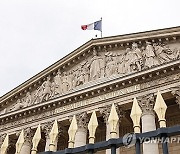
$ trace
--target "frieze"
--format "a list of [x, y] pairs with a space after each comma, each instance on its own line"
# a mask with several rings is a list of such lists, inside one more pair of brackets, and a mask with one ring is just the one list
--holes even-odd
[[25, 96], [17, 99], [15, 103], [8, 107], [2, 110], [1, 113], [5, 113], [17, 110], [52, 99], [56, 97], [60, 97], [64, 95], [82, 85], [86, 85], [88, 82], [92, 82], [99, 79], [103, 78], [107, 78], [111, 76], [123, 77], [123, 76], [146, 69], [154, 67], [180, 58], [180, 51], [178, 43], [168, 44], [168, 45], [161, 42], [156, 42], [158, 43], [146, 41], [146, 44], [138, 44], [134, 42], [130, 46], [123, 50], [116, 50], [111, 51], [111, 48], [107, 49], [108, 48], [102, 49], [97, 49], [94, 47], [92, 51], [92, 55], [88, 55], [85, 60], [70, 69], [59, 69], [54, 76], [50, 75], [40, 84], [40, 86], [33, 90], [27, 92]]
[[129, 87], [114, 91], [98, 96], [84, 100], [67, 105], [59, 107], [50, 111], [35, 115], [19, 120], [9, 123], [1, 125], [0, 128], [0, 130], [3, 130], [10, 127], [13, 127], [24, 124], [25, 123], [31, 123], [36, 120], [39, 119], [43, 119], [47, 117], [53, 116], [64, 112], [76, 109], [89, 105], [93, 103], [93, 104], [97, 102], [104, 101], [115, 97], [124, 95], [129, 93], [134, 92], [141, 90], [157, 85], [171, 81], [174, 81], [180, 79], [180, 73], [176, 74], [167, 76], [169, 77], [164, 77], [160, 79], [157, 79], [151, 82], [150, 80], [149, 82], [135, 85]]
[[115, 91], [102, 95], [87, 99], [88, 100], [84, 100], [71, 104], [60, 107], [47, 112], [40, 114], [29, 117], [6, 124], [4, 124], [0, 126], [0, 130], [3, 129], [5, 129], [9, 127], [13, 127], [17, 125], [23, 124], [24, 123], [33, 122], [35, 120], [44, 118], [65, 112], [65, 111], [69, 111], [75, 109], [79, 109], [77, 108], [83, 107], [87, 105], [101, 101], [102, 101], [113, 98], [119, 96], [136, 91], [140, 90], [140, 84], [136, 85], [119, 90]]

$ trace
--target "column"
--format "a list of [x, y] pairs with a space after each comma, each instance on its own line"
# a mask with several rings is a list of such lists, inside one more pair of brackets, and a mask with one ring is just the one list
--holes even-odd
[[30, 127], [29, 127], [25, 129], [24, 130], [24, 137], [25, 141], [21, 149], [20, 154], [30, 154], [31, 152], [32, 140], [33, 136], [32, 131]]
[[[149, 94], [149, 95], [144, 96], [139, 99], [139, 101], [138, 101], [140, 106], [142, 110], [142, 114], [141, 118], [142, 122], [142, 133], [145, 132], [156, 130], [155, 115], [154, 111], [153, 110], [154, 105], [155, 101], [155, 98], [153, 94]], [[150, 143], [144, 143], [143, 146], [143, 154], [159, 154], [158, 143], [154, 143], [152, 142]]]
[[180, 87], [178, 86], [179, 87], [175, 87], [171, 88], [171, 93], [174, 97], [175, 95], [176, 100], [175, 101], [179, 106], [180, 109]]
[[[45, 151], [49, 151], [50, 138], [49, 135], [52, 129], [52, 127], [54, 123], [54, 121], [50, 121], [50, 122], [45, 123], [43, 127], [43, 128], [45, 135], [46, 140]], [[54, 152], [57, 151], [57, 147], [58, 137], [56, 140], [55, 147], [56, 147], [54, 151]]]
[[78, 127], [77, 134], [76, 132], [75, 139], [75, 147], [78, 147], [86, 145], [87, 137], [87, 121], [88, 121], [87, 117], [87, 113], [85, 112], [81, 113], [76, 115], [76, 116]]
[[[111, 109], [111, 105], [110, 105], [103, 107], [99, 108], [100, 113], [103, 115], [104, 120], [106, 124], [106, 141], [110, 139], [110, 127], [108, 121], [108, 120], [110, 113]], [[119, 118], [119, 122], [120, 122], [123, 117], [124, 117], [124, 113], [120, 107], [116, 104], [115, 103], [117, 113], [118, 113]], [[117, 127], [117, 138], [119, 138], [119, 124], [118, 122]], [[106, 154], [111, 154], [111, 150], [109, 149], [107, 149], [106, 152]], [[116, 150], [116, 154], [119, 154], [120, 153], [120, 149], [119, 148]]]
[[1, 134], [0, 137], [0, 148], [3, 143], [6, 136], [6, 134]]

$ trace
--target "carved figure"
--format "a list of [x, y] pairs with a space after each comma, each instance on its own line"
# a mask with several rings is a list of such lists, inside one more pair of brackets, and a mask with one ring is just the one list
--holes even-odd
[[20, 99], [18, 99], [15, 105], [13, 105], [10, 109], [10, 111], [13, 111], [23, 108], [24, 106]]
[[62, 78], [62, 91], [63, 93], [67, 92], [70, 88], [68, 76], [66, 72], [64, 72]]
[[27, 93], [24, 100], [25, 107], [28, 106], [32, 105], [33, 104], [32, 97], [30, 92], [27, 92]]
[[124, 68], [125, 60], [125, 54], [118, 54], [116, 60], [116, 62], [118, 66], [118, 74], [119, 74], [123, 75], [125, 72], [125, 68], [124, 70], [125, 66]]
[[154, 48], [153, 47], [150, 42], [146, 42], [146, 47], [144, 51], [145, 64], [144, 62], [145, 69], [146, 68], [150, 68], [159, 64], [158, 61], [157, 57], [156, 57]]
[[56, 95], [56, 94], [60, 94], [56, 91], [57, 86], [54, 81], [51, 83], [51, 92], [50, 96], [52, 97]]
[[84, 79], [86, 84], [89, 80], [89, 74], [90, 76], [89, 71], [89, 67], [88, 69], [89, 64], [87, 60], [83, 66], [83, 70], [82, 70], [84, 74]]
[[58, 70], [57, 74], [54, 78], [55, 86], [55, 95], [57, 93], [58, 94], [62, 94], [62, 75], [60, 74], [62, 74], [60, 70]]
[[34, 104], [36, 104], [40, 102], [41, 102], [41, 98], [43, 93], [43, 87], [41, 86], [37, 88], [34, 94], [34, 101], [33, 99]]
[[3, 114], [5, 114], [7, 112], [7, 108], [4, 108], [4, 109], [0, 111], [0, 115]]
[[97, 52], [94, 48], [93, 50], [93, 56], [90, 62], [90, 67], [89, 65], [90, 69], [90, 80], [95, 80], [99, 78], [104, 77], [104, 62], [103, 58], [98, 56], [97, 53]]
[[78, 70], [77, 69], [75, 70], [76, 69], [72, 70], [72, 89], [76, 87], [77, 86], [77, 82], [78, 78], [77, 80], [78, 73]]
[[165, 48], [161, 45], [159, 45], [155, 43], [154, 42], [153, 46], [155, 50], [155, 52], [159, 61], [161, 64], [167, 62], [169, 62], [171, 60], [169, 56], [168, 58], [168, 54], [167, 54], [169, 50], [170, 49], [166, 50], [166, 48]]
[[173, 52], [174, 58], [172, 59], [179, 59], [180, 57], [180, 50], [176, 48], [173, 50]]
[[49, 99], [51, 92], [51, 86], [50, 77], [51, 76], [47, 77], [47, 81], [44, 81], [42, 85], [41, 86], [43, 90], [40, 102], [44, 101], [45, 99], [45, 101]]
[[176, 102], [179, 106], [180, 109], [180, 87], [174, 87], [172, 88], [171, 89], [172, 96], [173, 94], [176, 98], [175, 102], [176, 100]]
[[131, 64], [131, 71], [137, 71], [135, 70], [140, 71], [141, 71], [142, 63], [143, 65], [142, 60], [142, 55], [141, 51], [138, 47], [137, 43], [133, 43], [132, 46], [132, 52], [131, 50], [132, 54], [132, 58], [130, 66]]
[[71, 71], [68, 73], [68, 77], [69, 89], [70, 91], [73, 87], [73, 71]]
[[117, 67], [115, 66], [117, 66], [115, 61], [113, 60], [113, 56], [112, 52], [108, 52], [106, 53], [105, 54], [105, 60], [106, 64], [105, 69], [105, 75], [109, 77], [110, 76], [116, 73], [117, 71]]
[[77, 70], [76, 78], [77, 76], [76, 82], [76, 86], [78, 86], [84, 84], [85, 81], [83, 69], [82, 70], [83, 66], [81, 64], [80, 66]]
[[129, 48], [127, 48], [125, 52], [124, 59], [124, 73], [130, 73], [131, 71], [131, 66], [130, 68], [131, 62], [132, 56], [133, 56], [131, 52], [131, 49]]

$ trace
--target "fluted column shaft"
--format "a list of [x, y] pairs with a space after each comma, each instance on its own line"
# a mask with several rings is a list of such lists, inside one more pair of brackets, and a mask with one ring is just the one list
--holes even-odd
[[78, 128], [77, 132], [75, 136], [75, 147], [78, 147], [86, 145], [87, 135], [87, 129], [83, 128]]
[[20, 154], [30, 154], [31, 152], [31, 143], [27, 141], [27, 142], [24, 143], [21, 150]]
[[[150, 131], [156, 130], [155, 117], [153, 114], [145, 114], [141, 116], [142, 120], [142, 133]], [[158, 144], [157, 143], [153, 143], [154, 142], [150, 143], [144, 143], [143, 146], [143, 154], [159, 154]]]
[[[110, 130], [111, 132], [110, 127], [108, 121], [108, 120], [110, 113], [111, 109], [111, 105], [110, 105], [103, 107], [99, 108], [100, 113], [103, 115], [104, 121], [106, 124], [106, 140], [109, 140], [110, 138]], [[116, 106], [116, 110], [118, 114], [119, 118], [119, 122], [118, 122], [116, 130], [117, 130], [117, 138], [119, 138], [119, 124], [121, 120], [124, 116], [124, 112], [116, 103], [115, 108]], [[106, 152], [106, 154], [111, 154], [111, 150], [109, 149], [107, 149]], [[120, 149], [119, 148], [116, 150], [116, 154], [119, 154], [120, 153]]]
[[[106, 123], [106, 141], [110, 139], [110, 127], [107, 121]], [[119, 122], [117, 125], [117, 136], [115, 137], [119, 138]], [[106, 152], [106, 154], [111, 154], [111, 149], [107, 149]], [[118, 148], [117, 147], [116, 154], [120, 154], [120, 149]]]
[[83, 146], [86, 145], [87, 137], [87, 121], [88, 121], [87, 117], [87, 113], [85, 112], [81, 113], [76, 115], [77, 119], [78, 129], [75, 136], [75, 142], [74, 146], [77, 147]]
[[49, 151], [50, 138], [46, 136], [46, 140], [45, 151]]
[[[142, 122], [142, 133], [151, 131], [156, 130], [155, 115], [153, 109], [155, 101], [154, 95], [152, 94], [145, 96], [140, 99], [139, 104], [142, 110], [142, 114], [141, 118]], [[147, 142], [149, 143], [144, 142], [143, 145], [143, 154], [159, 154], [158, 143], [154, 143], [153, 141], [151, 142]]]
[[[50, 139], [49, 135], [51, 131], [54, 121], [51, 121], [44, 124], [44, 131], [46, 139], [45, 151], [49, 151]], [[58, 136], [55, 142], [55, 147], [54, 152], [57, 151], [57, 148]]]
[[24, 130], [24, 140], [25, 140], [23, 145], [22, 146], [20, 153], [21, 154], [30, 154], [31, 153], [32, 143], [32, 138], [33, 136], [32, 131], [30, 127], [26, 128]]

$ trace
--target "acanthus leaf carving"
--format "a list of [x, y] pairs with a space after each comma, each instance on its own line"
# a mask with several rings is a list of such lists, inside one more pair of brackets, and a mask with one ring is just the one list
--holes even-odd
[[82, 128], [86, 129], [87, 127], [88, 121], [88, 117], [87, 112], [84, 112], [76, 114], [77, 124], [78, 124], [78, 128]]
[[42, 125], [43, 132], [45, 133], [45, 137], [48, 138], [49, 138], [49, 135], [51, 130], [53, 126], [54, 121], [49, 121], [43, 124]]
[[171, 94], [175, 96], [176, 100], [175, 99], [176, 102], [179, 106], [180, 109], [180, 87], [178, 86], [179, 87], [175, 87], [171, 88]]
[[155, 101], [155, 97], [154, 94], [147, 94], [149, 95], [145, 95], [137, 98], [138, 99], [138, 103], [142, 111], [143, 116], [145, 114], [154, 114], [153, 108], [154, 108]]
[[2, 145], [7, 134], [5, 133], [6, 134], [1, 134], [0, 137], [0, 148], [1, 146]]
[[[103, 117], [106, 124], [108, 123], [108, 120], [110, 113], [112, 105], [105, 105], [107, 106], [100, 107], [99, 110]], [[121, 122], [121, 121], [125, 116], [125, 111], [117, 104], [115, 104], [115, 107], [119, 118], [119, 122]]]

